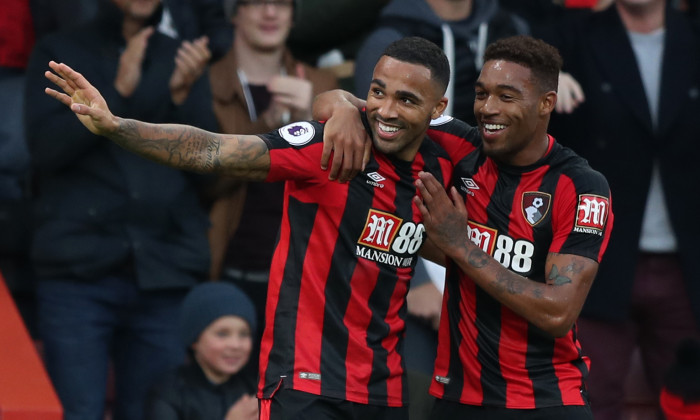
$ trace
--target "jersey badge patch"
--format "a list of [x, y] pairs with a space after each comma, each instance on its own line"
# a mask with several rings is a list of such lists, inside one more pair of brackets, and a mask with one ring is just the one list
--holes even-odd
[[586, 194], [581, 194], [579, 197], [574, 231], [581, 233], [593, 233], [601, 235], [607, 221], [610, 206], [608, 198], [603, 196]]
[[549, 211], [551, 202], [551, 196], [550, 194], [537, 191], [533, 192], [531, 191], [523, 193], [521, 207], [522, 213], [526, 221], [532, 226], [536, 225], [545, 218]]
[[315, 134], [315, 128], [308, 122], [300, 121], [302, 122], [295, 122], [281, 127], [278, 131], [281, 137], [293, 146], [301, 146], [312, 140]]

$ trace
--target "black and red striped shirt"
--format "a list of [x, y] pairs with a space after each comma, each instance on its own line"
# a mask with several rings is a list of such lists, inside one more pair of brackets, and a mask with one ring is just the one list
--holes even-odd
[[[545, 282], [545, 260], [548, 253], [574, 254], [600, 261], [607, 245], [613, 221], [609, 189], [606, 179], [571, 150], [560, 145], [551, 136], [549, 149], [544, 157], [528, 167], [516, 167], [498, 164], [482, 153], [477, 129], [448, 118], [430, 128], [428, 135], [445, 148], [455, 164], [453, 184], [466, 199], [470, 239], [507, 268], [532, 280]], [[523, 409], [586, 404], [582, 393], [590, 362], [582, 353], [574, 327], [566, 336], [556, 339], [501, 304], [478, 286], [452, 262], [448, 266], [439, 336], [439, 347], [430, 391], [433, 396], [466, 404]]]
[[446, 152], [426, 137], [413, 162], [400, 161], [376, 152], [364, 171], [348, 183], [331, 182], [319, 165], [322, 149], [323, 124], [303, 122], [291, 124], [263, 137], [270, 150], [271, 167], [267, 181], [286, 180], [283, 217], [279, 239], [272, 261], [266, 309], [266, 326], [261, 344], [259, 398], [270, 398], [279, 386], [360, 403], [400, 407], [407, 402], [407, 388], [402, 354], [406, 295], [419, 249], [425, 238], [421, 215], [411, 200], [417, 191], [414, 184], [419, 171], [431, 171], [445, 185], [449, 184], [452, 166]]

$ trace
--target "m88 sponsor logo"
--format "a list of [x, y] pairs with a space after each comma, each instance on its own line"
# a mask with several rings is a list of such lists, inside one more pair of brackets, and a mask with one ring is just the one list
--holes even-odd
[[360, 257], [374, 261], [398, 267], [406, 267], [411, 266], [414, 256], [418, 251], [423, 243], [425, 229], [422, 223], [415, 223], [411, 221], [406, 221], [392, 214], [374, 209], [370, 209], [361, 235], [356, 248], [356, 254]]
[[535, 248], [533, 244], [529, 241], [521, 239], [516, 240], [509, 236], [505, 235], [499, 235], [497, 230], [468, 220], [468, 231], [469, 239], [478, 246], [486, 253], [490, 255], [505, 267], [522, 274], [530, 273], [532, 266], [532, 260]]

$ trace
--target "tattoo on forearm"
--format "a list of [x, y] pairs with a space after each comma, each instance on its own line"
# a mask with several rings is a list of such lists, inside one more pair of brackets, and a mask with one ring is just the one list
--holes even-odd
[[489, 260], [488, 255], [478, 248], [471, 251], [468, 255], [468, 263], [476, 268], [482, 268], [488, 264]]
[[171, 127], [167, 126], [163, 127], [142, 123], [132, 120], [122, 120], [119, 129], [112, 138], [116, 142], [127, 149], [146, 157], [168, 165], [180, 168], [201, 171], [215, 171], [220, 165], [219, 159], [220, 149], [220, 140], [207, 132], [193, 127], [183, 126]]
[[573, 282], [568, 276], [563, 275], [565, 271], [575, 272], [574, 269], [575, 263], [573, 263], [568, 266], [564, 267], [561, 274], [557, 266], [554, 263], [547, 279], [547, 284], [551, 285], [555, 285], [557, 286]]
[[522, 294], [525, 289], [525, 285], [519, 276], [516, 275], [509, 271], [503, 271], [498, 273], [496, 278], [497, 282], [501, 287], [499, 287], [500, 290], [504, 290], [511, 294]]

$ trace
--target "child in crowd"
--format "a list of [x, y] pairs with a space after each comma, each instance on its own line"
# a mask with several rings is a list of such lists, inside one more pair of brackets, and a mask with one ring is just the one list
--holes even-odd
[[190, 291], [183, 303], [181, 318], [181, 329], [184, 343], [190, 356], [190, 363], [181, 366], [164, 377], [151, 391], [146, 406], [146, 418], [153, 420], [245, 420], [258, 418], [258, 403], [254, 395], [255, 385], [247, 375], [240, 374], [250, 358], [256, 326], [256, 315], [252, 302], [242, 291], [232, 284], [208, 282], [197, 286]]

